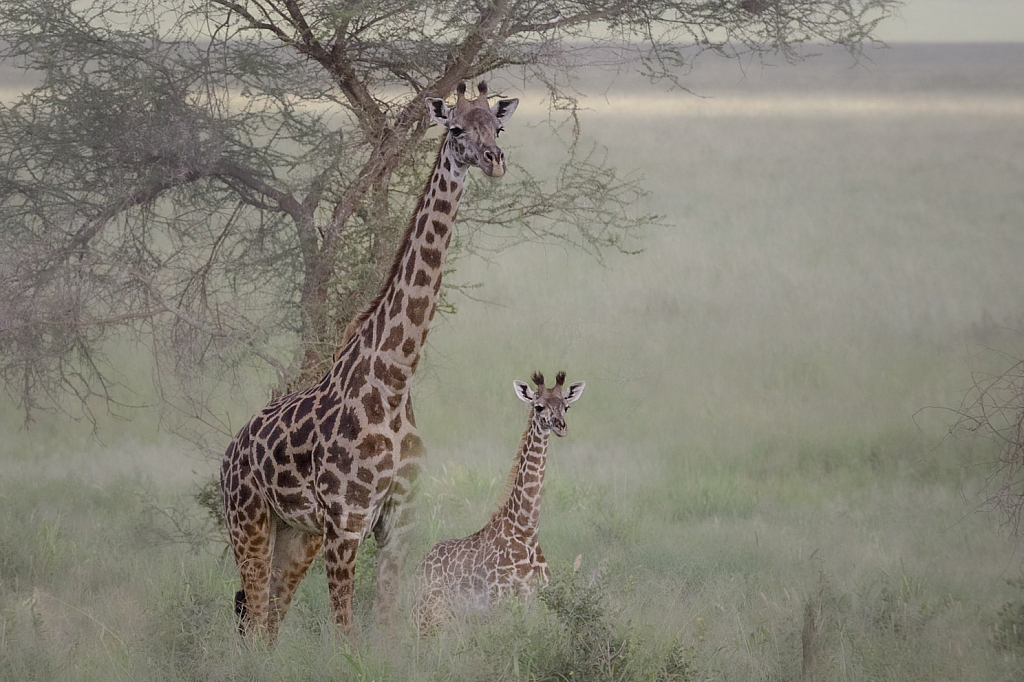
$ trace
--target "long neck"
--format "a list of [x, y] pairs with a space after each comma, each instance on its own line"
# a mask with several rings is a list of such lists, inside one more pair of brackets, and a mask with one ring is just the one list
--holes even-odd
[[539, 524], [541, 499], [549, 434], [538, 426], [533, 418], [531, 409], [528, 426], [524, 433], [508, 480], [503, 498], [497, 510], [492, 518], [492, 522], [511, 524], [517, 537], [530, 540], [536, 536]]
[[[462, 192], [467, 169], [456, 164], [450, 150], [448, 135], [443, 139], [434, 167], [421, 195], [397, 253], [386, 283], [371, 305], [352, 323], [347, 338], [359, 337], [362, 347], [371, 349], [382, 362], [386, 376], [381, 378], [400, 391], [415, 371], [435, 310], [454, 222]], [[375, 361], [373, 370], [380, 371]]]

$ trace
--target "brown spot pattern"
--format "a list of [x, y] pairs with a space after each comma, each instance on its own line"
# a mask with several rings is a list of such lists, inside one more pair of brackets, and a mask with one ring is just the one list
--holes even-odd
[[385, 412], [379, 391], [372, 389], [365, 394], [361, 400], [367, 423], [373, 425], [383, 423], [385, 416]]
[[394, 326], [381, 346], [381, 351], [387, 352], [398, 348], [404, 338], [404, 331], [401, 326]]
[[430, 274], [424, 270], [417, 270], [413, 284], [415, 286], [426, 286], [431, 284], [432, 278]]
[[427, 308], [431, 303], [430, 297], [425, 296], [417, 298], [409, 298], [406, 313], [409, 320], [416, 326], [422, 325], [426, 316]]
[[427, 247], [421, 247], [420, 252], [420, 256], [426, 265], [435, 270], [441, 267], [441, 253], [440, 249]]

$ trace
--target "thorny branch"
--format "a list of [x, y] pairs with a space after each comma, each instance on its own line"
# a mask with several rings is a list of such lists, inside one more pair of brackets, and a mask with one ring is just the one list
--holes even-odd
[[1008, 368], [997, 373], [992, 373], [976, 369], [972, 370], [972, 385], [958, 408], [954, 412], [957, 418], [948, 430], [952, 437], [987, 443], [992, 447], [981, 449], [990, 459], [972, 464], [987, 469], [987, 492], [983, 506], [1000, 514], [1013, 536], [1020, 536], [1024, 514], [1024, 360], [990, 349], [986, 354]]

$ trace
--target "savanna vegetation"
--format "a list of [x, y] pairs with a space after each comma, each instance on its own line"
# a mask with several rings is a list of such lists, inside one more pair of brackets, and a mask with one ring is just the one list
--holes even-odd
[[[998, 516], [981, 510], [998, 448], [987, 443], [946, 437], [974, 377], [1002, 373], [1019, 347], [1024, 168], [1024, 86], [1010, 65], [1021, 62], [1019, 48], [895, 47], [855, 67], [845, 52], [795, 66], [727, 62], [695, 67], [687, 84], [710, 100], [679, 93], [656, 95], [626, 75], [590, 70], [580, 76], [599, 86], [578, 113], [589, 142], [624, 172], [642, 174], [649, 195], [629, 210], [663, 216], [635, 255], [607, 253], [602, 263], [564, 246], [525, 244], [502, 250], [504, 233], [477, 235], [497, 248], [485, 259], [466, 259], [450, 279], [471, 292], [456, 315], [438, 320], [414, 391], [429, 457], [415, 558], [440, 538], [466, 534], [482, 524], [501, 489], [525, 416], [510, 384], [537, 369], [587, 381], [587, 392], [568, 415], [569, 437], [551, 443], [541, 539], [555, 574], [551, 586], [529, 604], [511, 603], [490, 617], [458, 622], [437, 637], [420, 640], [409, 625], [383, 632], [371, 625], [372, 550], [362, 556], [356, 594], [358, 641], [349, 647], [331, 629], [323, 571], [313, 566], [272, 652], [240, 645], [231, 608], [237, 573], [196, 490], [215, 467], [166, 434], [155, 411], [135, 410], [129, 420], [99, 416], [98, 443], [91, 424], [41, 412], [27, 429], [13, 400], [4, 409], [0, 492], [0, 674], [8, 679], [69, 680], [374, 680], [1016, 680], [1024, 673], [1024, 606], [1019, 553]], [[526, 91], [505, 152], [540, 177], [554, 156], [542, 93]], [[226, 427], [236, 427], [265, 396], [255, 379], [221, 401]], [[151, 362], [123, 345], [117, 371], [144, 386]]]

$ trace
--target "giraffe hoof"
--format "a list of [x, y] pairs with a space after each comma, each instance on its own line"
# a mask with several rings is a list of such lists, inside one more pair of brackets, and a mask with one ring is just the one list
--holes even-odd
[[237, 625], [240, 636], [245, 636], [245, 621], [247, 613], [246, 600], [246, 596], [244, 590], [238, 590], [235, 595], [234, 600], [234, 608], [238, 623]]

